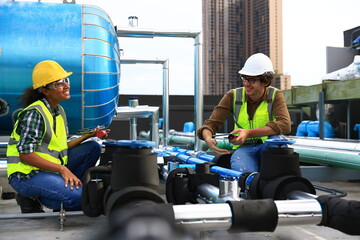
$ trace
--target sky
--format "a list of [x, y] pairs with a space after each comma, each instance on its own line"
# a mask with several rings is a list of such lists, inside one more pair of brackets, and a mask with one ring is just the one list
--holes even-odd
[[[114, 1], [108, 0], [83, 0], [76, 3], [84, 3], [96, 5], [103, 8], [110, 16], [114, 24], [119, 28], [128, 28], [128, 16], [138, 16], [138, 29], [168, 30], [189, 32], [187, 31], [200, 32], [202, 27], [201, 20], [201, 0], [136, 0], [118, 0]], [[123, 59], [146, 59], [153, 60], [157, 59], [164, 60], [168, 59], [169, 63], [169, 93], [172, 95], [194, 95], [194, 39], [190, 38], [159, 38], [150, 39], [128, 38], [119, 38], [119, 42], [120, 46], [123, 50]], [[137, 64], [135, 65], [121, 64], [120, 94], [138, 94], [161, 95], [163, 92], [163, 72], [161, 64]]]
[[283, 0], [283, 41], [284, 73], [290, 75], [292, 79], [292, 85], [311, 85], [321, 83], [321, 77], [326, 74], [326, 47], [344, 47], [344, 41], [343, 32], [355, 27], [360, 26], [360, 19], [358, 13], [360, 6], [360, 1], [356, 0]]
[[[291, 76], [292, 85], [311, 85], [321, 83], [321, 77], [326, 74], [326, 47], [343, 47], [343, 31], [360, 26], [358, 11], [360, 4], [360, 0], [283, 0], [283, 58], [284, 62], [283, 73]], [[128, 16], [138, 16], [138, 29], [146, 29], [200, 32], [202, 27], [201, 8], [201, 0], [75, 0], [79, 4], [89, 4], [99, 6], [108, 13], [114, 25], [120, 28], [128, 28]], [[119, 38], [120, 47], [123, 51], [122, 59], [128, 59], [169, 60], [169, 76], [170, 82], [169, 87], [171, 95], [194, 95], [194, 40], [186, 38], [157, 38], [151, 39]], [[139, 94], [162, 95], [162, 64], [139, 64], [135, 65], [121, 64], [120, 94]]]

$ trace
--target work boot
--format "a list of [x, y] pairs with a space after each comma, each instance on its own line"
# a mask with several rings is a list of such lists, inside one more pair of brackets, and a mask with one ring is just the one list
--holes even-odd
[[28, 197], [26, 197], [18, 193], [16, 195], [16, 200], [21, 209], [21, 212], [24, 213], [42, 213], [46, 212], [42, 209], [42, 206], [38, 200]]

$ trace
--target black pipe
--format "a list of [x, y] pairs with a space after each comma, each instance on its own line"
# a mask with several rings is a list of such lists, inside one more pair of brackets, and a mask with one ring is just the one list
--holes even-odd
[[360, 235], [360, 201], [348, 200], [338, 198], [326, 195], [324, 195], [317, 198], [318, 201], [321, 205], [323, 212], [322, 222], [318, 225], [321, 225], [333, 228], [350, 235]]
[[84, 178], [85, 178], [83, 185], [82, 196], [82, 209], [86, 215], [91, 217], [95, 217], [99, 216], [104, 213], [103, 197], [106, 191], [110, 184], [110, 180], [111, 166], [99, 166], [93, 167], [88, 169], [85, 174]]
[[228, 232], [247, 232], [266, 231], [273, 232], [277, 226], [278, 220], [278, 213], [277, 208], [273, 200], [269, 199], [265, 199], [263, 200], [257, 200], [235, 201], [228, 201], [227, 203], [230, 205], [232, 213], [232, 224]]

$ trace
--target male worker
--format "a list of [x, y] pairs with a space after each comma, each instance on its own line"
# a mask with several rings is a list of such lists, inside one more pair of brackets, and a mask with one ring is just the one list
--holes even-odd
[[261, 156], [261, 152], [265, 151], [272, 144], [264, 143], [267, 138], [277, 139], [282, 138], [279, 134], [286, 134], [290, 133], [291, 129], [290, 117], [283, 94], [280, 90], [270, 86], [273, 79], [274, 72], [272, 63], [269, 57], [261, 53], [256, 53], [248, 58], [243, 67], [239, 72], [244, 87], [229, 90], [214, 109], [211, 116], [197, 132], [198, 137], [206, 142], [207, 146], [214, 152], [220, 154], [229, 154], [229, 150], [217, 148], [216, 141], [213, 137], [230, 115], [233, 116], [235, 123], [234, 129], [231, 133], [229, 140], [234, 146], [233, 149], [236, 150], [232, 155], [230, 161], [232, 170], [244, 172], [258, 172]]

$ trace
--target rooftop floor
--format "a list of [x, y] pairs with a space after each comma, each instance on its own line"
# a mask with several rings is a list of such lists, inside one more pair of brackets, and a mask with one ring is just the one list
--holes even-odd
[[[102, 234], [108, 226], [108, 221], [106, 216], [102, 216], [94, 218], [88, 217], [84, 215], [72, 216], [67, 216], [64, 225], [64, 230], [61, 232], [60, 223], [57, 216], [38, 219], [19, 218], [7, 219], [2, 218], [9, 214], [21, 215], [19, 207], [14, 199], [10, 200], [0, 200], [0, 239], [27, 239], [28, 237], [39, 240], [46, 239], [67, 239], [65, 240], [98, 239], [105, 240]], [[301, 225], [297, 226], [278, 226], [274, 232], [255, 232], [236, 234], [230, 234], [226, 231], [204, 232], [197, 235], [199, 239], [220, 239], [224, 240], [231, 239], [267, 239], [271, 240], [280, 239], [302, 239], [300, 240], [309, 239], [323, 240], [328, 239], [360, 239], [360, 236], [351, 236], [330, 228], [313, 225]], [[323, 181], [312, 183], [314, 184], [340, 190], [347, 192], [345, 199], [360, 201], [360, 181]], [[317, 191], [317, 195], [322, 195], [327, 193]], [[48, 212], [52, 214], [51, 210], [45, 209]]]

